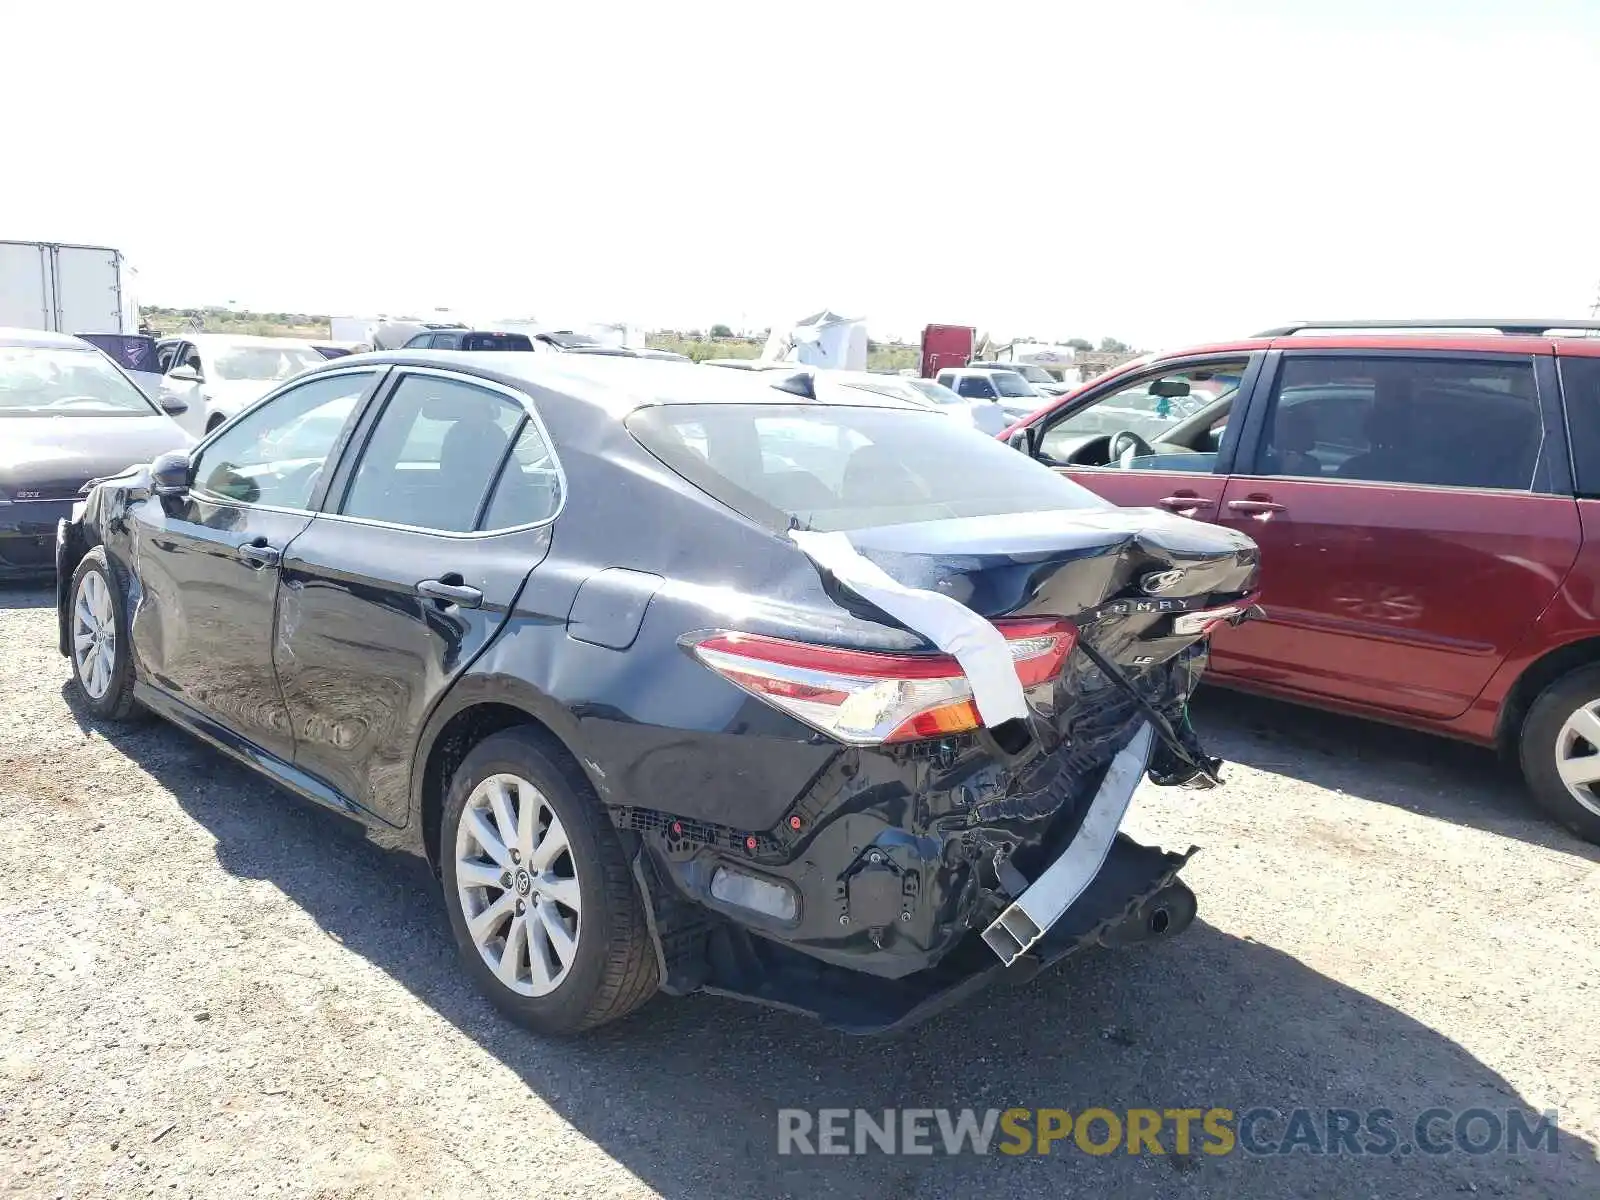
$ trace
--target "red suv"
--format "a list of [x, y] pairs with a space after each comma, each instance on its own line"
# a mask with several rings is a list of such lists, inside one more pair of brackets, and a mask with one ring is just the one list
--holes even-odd
[[1134, 361], [1054, 402], [1000, 436], [1120, 505], [1154, 506], [1245, 530], [1262, 548], [1265, 619], [1221, 632], [1213, 639], [1213, 682], [1453, 736], [1515, 753], [1537, 803], [1579, 835], [1600, 843], [1600, 336], [1600, 323], [1580, 321], [1298, 322], [1237, 342], [1163, 353]]

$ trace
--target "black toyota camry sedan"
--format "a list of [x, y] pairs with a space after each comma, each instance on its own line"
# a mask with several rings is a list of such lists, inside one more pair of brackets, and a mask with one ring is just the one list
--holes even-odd
[[57, 530], [60, 645], [92, 714], [112, 721], [146, 708], [198, 735], [291, 792], [355, 819], [379, 842], [425, 855], [436, 871], [465, 968], [502, 1010], [541, 1032], [576, 1032], [624, 1015], [656, 994], [709, 989], [810, 1014], [860, 1033], [905, 1025], [1001, 976], [1022, 977], [1081, 948], [1178, 932], [1194, 914], [1194, 897], [1176, 877], [1187, 856], [1137, 844], [1118, 829], [1139, 779], [1208, 787], [1218, 776], [1184, 717], [1212, 627], [1250, 616], [1258, 554], [1241, 534], [1151, 510], [1120, 510], [1001, 444], [930, 411], [868, 392], [819, 403], [808, 378], [574, 355], [386, 353], [340, 358], [286, 383], [195, 446], [98, 483]]

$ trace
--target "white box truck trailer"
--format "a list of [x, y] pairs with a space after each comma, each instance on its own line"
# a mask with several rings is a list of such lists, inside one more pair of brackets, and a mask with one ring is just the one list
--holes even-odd
[[31, 328], [74, 334], [137, 334], [138, 314], [132, 287], [134, 273], [123, 255], [114, 248], [60, 243], [0, 240], [0, 326]]

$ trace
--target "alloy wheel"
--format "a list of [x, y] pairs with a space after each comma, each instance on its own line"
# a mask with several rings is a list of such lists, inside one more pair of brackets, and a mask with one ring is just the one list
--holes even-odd
[[472, 940], [486, 964], [504, 986], [523, 996], [543, 996], [558, 988], [572, 968], [581, 931], [581, 898], [577, 870], [565, 829], [546, 797], [531, 782], [510, 774], [494, 774], [480, 782], [468, 798], [457, 827], [454, 863], [457, 895]]
[[1594, 700], [1573, 712], [1562, 725], [1556, 740], [1556, 766], [1561, 779], [1574, 799], [1591, 812], [1600, 815], [1600, 767], [1600, 700]]
[[73, 609], [73, 650], [80, 683], [91, 699], [98, 700], [105, 696], [111, 683], [116, 651], [116, 627], [110, 593], [103, 576], [96, 570], [89, 570], [82, 575]]

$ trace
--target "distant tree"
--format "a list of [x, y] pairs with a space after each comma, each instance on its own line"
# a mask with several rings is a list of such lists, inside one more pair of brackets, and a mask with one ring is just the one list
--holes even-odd
[[1080, 352], [1090, 352], [1094, 350], [1094, 346], [1092, 342], [1087, 339], [1081, 338], [1072, 338], [1067, 340], [1066, 345]]
[[1099, 346], [1100, 352], [1115, 353], [1124, 353], [1133, 349], [1130, 345], [1112, 337], [1103, 337]]
[[721, 323], [712, 325], [709, 331], [709, 337], [714, 339], [721, 338], [733, 338], [733, 331], [726, 325]]

